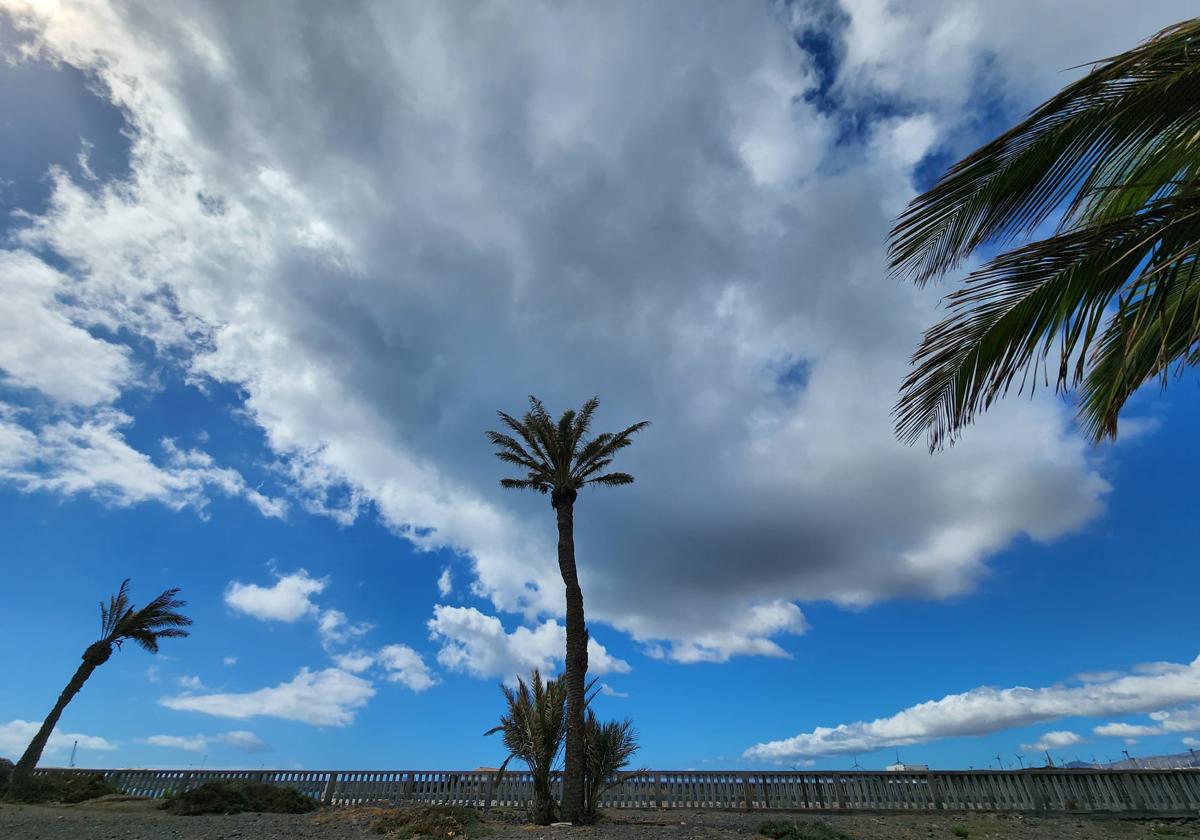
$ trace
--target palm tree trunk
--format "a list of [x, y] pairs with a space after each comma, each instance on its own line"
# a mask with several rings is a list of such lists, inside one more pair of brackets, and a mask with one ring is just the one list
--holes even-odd
[[[109, 658], [111, 649], [103, 643], [98, 642], [88, 648], [83, 657], [83, 661], [66, 687], [62, 692], [53, 708], [13, 769], [9, 782], [9, 794], [17, 793], [18, 786], [30, 777], [37, 764], [52, 733], [65, 709], [97, 667]], [[103, 644], [104, 650], [98, 649]]]
[[584, 714], [588, 635], [585, 622], [583, 595], [579, 585], [575, 561], [573, 535], [573, 500], [561, 499], [555, 505], [559, 533], [558, 558], [566, 594], [566, 644], [565, 675], [567, 698], [566, 751], [563, 777], [562, 818], [567, 821], [580, 822], [584, 816]]

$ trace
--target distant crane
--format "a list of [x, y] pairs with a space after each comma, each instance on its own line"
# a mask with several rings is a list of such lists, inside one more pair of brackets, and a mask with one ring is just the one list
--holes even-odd
[[1130, 763], [1136, 770], [1139, 766], [1136, 760], [1132, 757], [1127, 749], [1123, 749], [1122, 752]]
[[1055, 766], [1053, 759], [1051, 755], [1048, 750], [1045, 751], [1046, 761], [1046, 766], [1050, 768], [1054, 768]]

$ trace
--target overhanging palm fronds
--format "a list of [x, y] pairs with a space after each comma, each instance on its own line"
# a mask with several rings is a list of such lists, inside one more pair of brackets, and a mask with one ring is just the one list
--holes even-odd
[[1015, 383], [1021, 388], [1052, 382], [1061, 391], [1082, 386], [1081, 426], [1095, 441], [1116, 435], [1118, 413], [1131, 393], [1149, 378], [1166, 376], [1173, 362], [1195, 364], [1200, 333], [1195, 286], [1200, 241], [1200, 23], [1199, 18], [1170, 27], [1134, 49], [1098, 64], [1090, 73], [1041, 106], [1023, 122], [955, 165], [934, 187], [911, 202], [892, 232], [889, 255], [893, 271], [921, 285], [955, 267], [981, 244], [1010, 245], [1061, 212], [1058, 230], [1050, 237], [996, 257], [968, 277], [964, 288], [949, 296], [950, 314], [926, 334], [896, 408], [898, 435], [909, 442], [926, 432], [934, 449], [948, 441]]

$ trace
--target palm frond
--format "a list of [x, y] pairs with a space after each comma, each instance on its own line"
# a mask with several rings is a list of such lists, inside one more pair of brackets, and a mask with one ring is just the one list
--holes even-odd
[[108, 604], [101, 602], [100, 606], [101, 618], [101, 638], [107, 638], [111, 636], [115, 627], [130, 610], [128, 591], [130, 579], [126, 578], [121, 584], [117, 593], [110, 597]]
[[[933, 449], [949, 440], [1020, 377], [1022, 386], [1050, 380], [1050, 372], [1041, 367], [1052, 350], [1058, 350], [1058, 364], [1052, 380], [1061, 391], [1075, 386], [1084, 375], [1088, 351], [1113, 301], [1125, 291], [1145, 300], [1142, 313], [1161, 307], [1160, 292], [1178, 279], [1200, 242], [1200, 197], [1200, 192], [1184, 200], [1164, 199], [1139, 214], [1107, 222], [1102, 227], [1064, 233], [999, 256], [967, 278], [963, 288], [949, 296], [950, 315], [928, 332], [913, 359], [914, 368], [905, 381], [896, 410], [898, 435], [909, 442], [928, 432]], [[1145, 320], [1127, 325], [1135, 330]], [[1170, 257], [1162, 264], [1157, 256]]]
[[186, 606], [186, 602], [175, 597], [179, 591], [178, 587], [165, 591], [140, 609], [129, 608], [113, 626], [105, 638], [118, 646], [126, 639], [131, 640], [152, 653], [158, 653], [158, 641], [164, 638], [180, 638], [190, 634], [185, 628], [192, 624], [192, 619], [177, 611]]
[[648, 422], [637, 423], [617, 433], [605, 432], [587, 440], [592, 420], [599, 404], [598, 398], [592, 397], [577, 411], [567, 410], [555, 422], [537, 397], [529, 396], [530, 408], [520, 421], [502, 411], [497, 413], [502, 420], [517, 436], [490, 430], [486, 435], [495, 448], [496, 458], [527, 470], [525, 478], [507, 478], [500, 480], [503, 487], [515, 489], [533, 489], [543, 493], [562, 490], [567, 498], [574, 498], [574, 493], [586, 483], [614, 485], [632, 482], [632, 477], [625, 473], [614, 473], [610, 476], [592, 478], [611, 463], [616, 452], [630, 444], [632, 435], [648, 426]]
[[1151, 376], [1163, 377], [1173, 361], [1194, 365], [1200, 330], [1191, 309], [1200, 239], [1200, 18], [1169, 27], [1134, 49], [1101, 62], [1006, 133], [955, 165], [935, 186], [908, 205], [892, 232], [888, 255], [893, 271], [921, 284], [949, 270], [983, 243], [1006, 245], [1061, 213], [1056, 234], [1001, 255], [968, 277], [963, 288], [948, 297], [949, 315], [925, 334], [896, 407], [897, 435], [911, 442], [927, 431], [931, 448], [941, 447], [1012, 386], [1036, 388], [1040, 381], [1063, 392], [1081, 386], [1080, 425], [1095, 440], [1116, 435], [1118, 415], [1126, 399]]
[[1194, 160], [1200, 109], [1200, 66], [1196, 59], [1199, 19], [1169, 27], [1134, 49], [1106, 61], [1039, 107], [1024, 121], [956, 164], [935, 186], [911, 202], [892, 231], [888, 257], [894, 271], [921, 284], [949, 270], [985, 241], [1002, 245], [1031, 232], [1066, 205], [1064, 224], [1104, 215], [1104, 206], [1120, 206], [1125, 183], [1144, 191], [1139, 175], [1171, 168], [1169, 161]]
[[585, 483], [604, 486], [620, 486], [634, 483], [635, 479], [632, 475], [622, 472], [614, 472], [588, 479]]

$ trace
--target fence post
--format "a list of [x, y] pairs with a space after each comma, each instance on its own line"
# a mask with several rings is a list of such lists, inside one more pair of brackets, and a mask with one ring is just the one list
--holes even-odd
[[944, 806], [940, 791], [933, 773], [931, 772], [927, 774], [927, 782], [930, 794], [931, 801], [935, 810], [943, 810]]
[[744, 804], [746, 810], [752, 810], [752, 799], [750, 775], [747, 771], [742, 774], [742, 780]]
[[660, 809], [666, 807], [663, 790], [661, 773], [655, 772], [655, 786], [657, 805]]
[[338, 771], [330, 771], [322, 797], [322, 805], [327, 806], [333, 804], [335, 793], [338, 777]]

